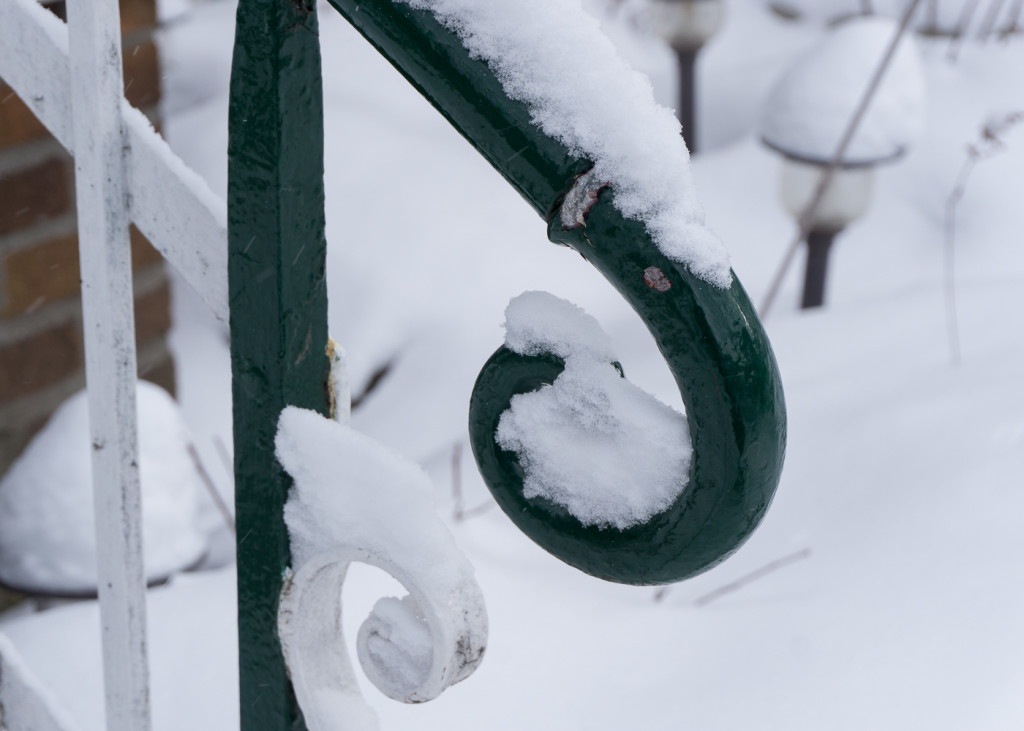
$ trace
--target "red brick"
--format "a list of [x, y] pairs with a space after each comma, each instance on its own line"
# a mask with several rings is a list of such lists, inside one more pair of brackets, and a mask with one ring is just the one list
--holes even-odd
[[70, 192], [73, 179], [73, 172], [71, 160], [62, 156], [51, 158], [37, 165], [0, 177], [0, 234], [26, 228], [42, 220], [68, 211], [71, 207], [71, 197]]
[[30, 393], [56, 382], [80, 369], [84, 364], [84, 353], [81, 341], [80, 326], [77, 320], [72, 320], [20, 341], [0, 346], [0, 402]]
[[155, 0], [120, 0], [120, 18], [122, 35], [155, 26], [157, 21], [157, 12]]
[[145, 380], [160, 386], [174, 397], [176, 394], [176, 378], [174, 362], [170, 354], [166, 352], [166, 355], [156, 363], [147, 365], [140, 363], [139, 372], [139, 376]]
[[133, 270], [137, 271], [149, 265], [162, 260], [162, 255], [158, 252], [144, 235], [133, 225], [130, 227], [130, 237], [132, 256]]
[[[9, 317], [29, 311], [80, 293], [80, 265], [77, 234], [72, 233], [47, 240], [35, 245], [8, 253], [3, 260], [5, 303], [0, 317]], [[133, 225], [130, 230], [133, 270], [138, 271], [162, 260], [162, 256]]]
[[72, 234], [55, 238], [30, 247], [8, 253], [4, 258], [4, 290], [6, 297], [3, 315], [7, 317], [29, 311], [78, 293], [80, 289], [80, 279], [77, 235]]
[[165, 279], [157, 288], [150, 292], [136, 297], [135, 302], [135, 323], [136, 345], [141, 348], [143, 344], [161, 337], [169, 330], [171, 325], [170, 312], [170, 291], [168, 283]]
[[156, 44], [151, 39], [141, 43], [126, 45], [123, 50], [123, 69], [125, 88], [125, 96], [132, 105], [141, 108], [157, 104], [161, 95], [161, 79], [159, 58]]
[[48, 135], [46, 128], [40, 122], [9, 86], [0, 81], [0, 149], [10, 148], [32, 140], [39, 139]]

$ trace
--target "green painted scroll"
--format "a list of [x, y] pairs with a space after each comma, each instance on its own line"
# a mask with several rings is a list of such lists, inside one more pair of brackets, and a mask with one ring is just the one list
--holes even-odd
[[[480, 469], [501, 507], [525, 533], [556, 556], [592, 575], [629, 584], [656, 584], [682, 580], [712, 567], [736, 550], [764, 517], [780, 478], [787, 427], [781, 382], [770, 345], [746, 294], [735, 277], [729, 290], [709, 285], [660, 253], [641, 224], [624, 219], [610, 203], [615, 190], [605, 189], [579, 229], [564, 230], [558, 214], [565, 197], [590, 166], [532, 125], [526, 106], [508, 98], [484, 61], [471, 58], [458, 37], [425, 12], [391, 0], [331, 0], [334, 7], [436, 107], [530, 204], [547, 224], [550, 240], [577, 249], [641, 315], [672, 370], [686, 407], [695, 452], [686, 488], [670, 508], [644, 524], [624, 530], [587, 527], [553, 503], [523, 497], [521, 465], [494, 442], [494, 429], [512, 396], [552, 382], [563, 369], [557, 357], [517, 355], [502, 346], [483, 367], [470, 404], [470, 437]], [[235, 442], [242, 728], [246, 731], [304, 729], [287, 677], [276, 632], [276, 612], [290, 551], [281, 511], [291, 485], [272, 455], [278, 412], [289, 404], [327, 412], [326, 301], [324, 274], [322, 115], [319, 44], [314, 0], [240, 0], [231, 91], [229, 163], [230, 281]]]

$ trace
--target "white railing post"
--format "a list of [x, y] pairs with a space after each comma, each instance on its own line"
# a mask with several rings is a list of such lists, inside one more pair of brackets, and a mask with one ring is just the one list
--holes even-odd
[[129, 222], [130, 218], [126, 171], [128, 156], [121, 111], [123, 92], [119, 14], [117, 0], [75, 0], [67, 4], [71, 81], [71, 93], [86, 366], [89, 397], [96, 521], [98, 586], [102, 623], [107, 731], [149, 731], [150, 720], [140, 493], [137, 453], [135, 385], [136, 371]]

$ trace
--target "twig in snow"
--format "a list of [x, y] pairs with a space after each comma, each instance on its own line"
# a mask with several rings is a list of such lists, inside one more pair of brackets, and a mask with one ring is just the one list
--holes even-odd
[[763, 319], [767, 317], [787, 272], [800, 246], [808, 237], [816, 213], [873, 98], [876, 93], [917, 8], [922, 0], [913, 0], [907, 7], [901, 19], [899, 27], [891, 40], [846, 128], [834, 154], [819, 180], [811, 200], [799, 220], [799, 229], [797, 235], [788, 248], [769, 288], [758, 315]]
[[482, 504], [468, 510], [464, 508], [462, 489], [461, 468], [463, 448], [463, 444], [460, 440], [453, 445], [451, 460], [451, 471], [453, 504], [453, 519], [457, 522], [461, 522], [469, 518], [482, 514], [492, 508], [495, 504], [493, 500], [486, 501]]
[[209, 474], [205, 468], [195, 447], [192, 443], [188, 443], [188, 452], [204, 485], [230, 531], [233, 535], [236, 533], [235, 522], [230, 510], [214, 484]]
[[958, 57], [959, 51], [968, 32], [970, 24], [976, 11], [980, 4], [980, 0], [970, 0], [964, 6], [957, 24], [947, 55], [947, 59], [951, 62], [955, 62]]
[[928, 11], [928, 17], [927, 26], [933, 29], [938, 34], [940, 25], [939, 20], [939, 0], [930, 0]]
[[351, 397], [351, 409], [353, 411], [363, 404], [366, 398], [376, 390], [384, 379], [389, 375], [395, 364], [396, 359], [393, 358], [375, 369], [370, 375], [365, 385], [360, 393], [356, 394]]
[[1006, 25], [1000, 33], [1000, 38], [1005, 39], [1016, 33], [1020, 33], [1024, 28], [1021, 27], [1021, 16], [1024, 9], [1024, 0], [1014, 0], [1013, 4], [1007, 15], [1007, 20]]
[[213, 438], [213, 442], [215, 447], [224, 467], [228, 474], [234, 475], [234, 471], [232, 459], [228, 452], [225, 444], [219, 435]]
[[944, 232], [945, 244], [944, 248], [945, 294], [948, 332], [951, 362], [955, 365], [960, 365], [961, 355], [955, 285], [955, 256], [956, 210], [966, 190], [966, 186], [971, 174], [978, 163], [993, 156], [1006, 149], [1003, 136], [1014, 127], [1024, 121], [1024, 112], [1014, 112], [988, 122], [982, 128], [980, 142], [967, 146], [967, 156], [956, 179], [954, 187], [947, 199], [945, 210]]
[[989, 10], [984, 19], [981, 27], [978, 33], [978, 40], [983, 44], [993, 35], [1000, 11], [1002, 10], [1003, 0], [992, 0], [989, 7]]
[[453, 504], [453, 519], [457, 522], [461, 522], [464, 518], [461, 473], [461, 466], [463, 446], [460, 440], [453, 445], [451, 460], [451, 473]]
[[809, 547], [775, 560], [756, 570], [738, 579], [696, 599], [695, 606], [701, 607], [727, 594], [738, 590], [780, 569], [810, 557], [812, 552]]

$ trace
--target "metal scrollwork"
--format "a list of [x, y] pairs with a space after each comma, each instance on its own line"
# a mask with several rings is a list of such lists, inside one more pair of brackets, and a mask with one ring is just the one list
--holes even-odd
[[[278, 451], [282, 464], [294, 475], [295, 487], [284, 512], [296, 540], [294, 570], [287, 575], [278, 612], [278, 633], [298, 703], [310, 731], [334, 731], [341, 728], [364, 731], [377, 729], [376, 715], [360, 694], [342, 630], [342, 586], [353, 562], [377, 567], [399, 581], [409, 593], [401, 598], [381, 598], [358, 630], [355, 650], [367, 678], [388, 698], [414, 704], [432, 700], [450, 686], [468, 677], [482, 661], [487, 639], [487, 618], [482, 593], [473, 578], [473, 569], [456, 547], [446, 527], [431, 511], [429, 478], [391, 454], [386, 459], [370, 456], [367, 460], [325, 453], [322, 447], [347, 428], [312, 412], [286, 409], [282, 416], [282, 425], [301, 419], [307, 436], [312, 428], [322, 436], [310, 445], [292, 439], [292, 451], [281, 453], [280, 444], [285, 430], [279, 431]], [[323, 499], [325, 479], [344, 487], [351, 500]], [[392, 523], [396, 532], [351, 530], [352, 520], [374, 526]], [[374, 475], [373, 484], [364, 484], [367, 473]], [[406, 512], [407, 523], [396, 513]], [[417, 473], [425, 484], [417, 484]]]
[[537, 211], [547, 223], [550, 240], [574, 249], [599, 270], [638, 313], [654, 337], [675, 378], [685, 404], [694, 453], [685, 489], [671, 507], [640, 525], [621, 530], [586, 525], [544, 499], [523, 497], [523, 471], [513, 453], [502, 450], [493, 439], [498, 421], [513, 396], [552, 382], [564, 368], [561, 360], [553, 355], [522, 356], [502, 347], [486, 363], [476, 383], [469, 409], [472, 447], [483, 476], [504, 511], [529, 537], [563, 560], [596, 577], [631, 584], [662, 584], [691, 577], [723, 561], [744, 542], [764, 516], [780, 479], [786, 440], [785, 404], [777, 364], [755, 310], [735, 276], [725, 289], [705, 282], [659, 250], [642, 224], [623, 217], [611, 203], [617, 191], [586, 174], [593, 166], [536, 127], [527, 105], [510, 98], [485, 61], [469, 53], [457, 35], [428, 11], [390, 0], [330, 0], [331, 4], [437, 108]]
[[[483, 476], [503, 511], [533, 540], [564, 561], [596, 577], [628, 584], [661, 584], [689, 578], [723, 561], [743, 543], [764, 516], [778, 484], [785, 446], [785, 410], [779, 373], [768, 340], [742, 287], [734, 277], [730, 289], [721, 289], [702, 281], [658, 250], [641, 224], [625, 219], [610, 203], [614, 190], [603, 188], [583, 215], [575, 211], [550, 217], [550, 240], [573, 248], [600, 271], [642, 317], [672, 371], [684, 401], [694, 452], [686, 487], [671, 507], [642, 524], [621, 530], [611, 527], [586, 526], [554, 503], [523, 496], [523, 470], [515, 454], [501, 449], [493, 439], [498, 421], [514, 396], [553, 382], [565, 365], [553, 354], [521, 355], [503, 346], [487, 361], [474, 387], [470, 409], [471, 444]], [[566, 205], [577, 206], [579, 196], [568, 196]], [[580, 185], [593, 189], [583, 177]]]

